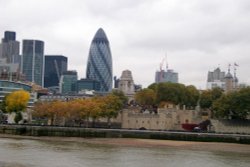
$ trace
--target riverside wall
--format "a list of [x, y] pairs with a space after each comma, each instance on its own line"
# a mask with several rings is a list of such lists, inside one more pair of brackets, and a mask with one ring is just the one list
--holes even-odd
[[115, 129], [101, 129], [93, 128], [71, 127], [67, 127], [45, 126], [41, 126], [19, 125], [0, 125], [0, 134], [22, 135], [25, 136], [42, 136], [73, 137], [96, 138], [133, 138], [152, 139], [175, 140], [193, 141], [214, 142], [224, 142], [237, 143], [250, 144], [250, 135], [230, 134], [203, 133], [183, 132], [161, 131], [137, 130]]

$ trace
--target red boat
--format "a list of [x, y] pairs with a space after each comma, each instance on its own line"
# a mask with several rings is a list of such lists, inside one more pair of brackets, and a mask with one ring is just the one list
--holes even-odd
[[193, 131], [194, 128], [200, 126], [198, 124], [184, 123], [183, 125], [182, 123], [182, 128], [187, 131]]

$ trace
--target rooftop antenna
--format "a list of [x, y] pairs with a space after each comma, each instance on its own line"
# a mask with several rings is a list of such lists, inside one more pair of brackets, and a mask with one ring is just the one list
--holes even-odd
[[168, 66], [167, 55], [167, 51], [165, 56], [166, 62], [166, 70], [168, 70]]
[[230, 73], [231, 64], [229, 62], [228, 67], [228, 73]]
[[236, 77], [236, 75], [237, 67], [240, 66], [236, 63], [234, 63], [234, 77]]

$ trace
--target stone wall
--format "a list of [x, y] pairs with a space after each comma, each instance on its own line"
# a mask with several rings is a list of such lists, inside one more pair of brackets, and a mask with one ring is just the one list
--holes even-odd
[[45, 126], [41, 126], [19, 125], [0, 125], [0, 134], [22, 135], [23, 136], [48, 136], [71, 137], [79, 137], [94, 138], [98, 137], [103, 138], [133, 138], [152, 139], [175, 140], [195, 141], [218, 142], [224, 142], [239, 143], [250, 144], [250, 135], [228, 134], [199, 133], [178, 132], [164, 131], [159, 131], [137, 130], [113, 129], [105, 129], [91, 128], [69, 127]]
[[129, 129], [140, 129], [159, 130], [183, 130], [181, 124], [186, 123], [200, 123], [201, 121], [201, 117], [199, 117], [198, 111], [194, 110], [183, 110], [176, 108], [162, 108], [157, 110], [157, 113], [146, 111], [147, 112], [141, 112], [133, 110], [127, 109], [123, 110], [122, 115], [122, 128]]
[[212, 131], [215, 131], [217, 133], [226, 133], [243, 134], [250, 134], [250, 120], [211, 120], [212, 126]]

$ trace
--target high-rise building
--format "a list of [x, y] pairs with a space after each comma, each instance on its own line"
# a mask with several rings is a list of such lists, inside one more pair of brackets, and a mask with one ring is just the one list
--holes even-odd
[[217, 87], [224, 89], [225, 89], [225, 72], [221, 71], [219, 67], [217, 68], [213, 71], [209, 71], [208, 73], [207, 80], [207, 89], [211, 89]]
[[80, 79], [82, 80], [78, 80], [76, 85], [76, 89], [79, 94], [81, 91], [87, 90], [91, 90], [99, 92], [100, 90], [100, 82], [96, 81], [97, 80], [85, 79]]
[[77, 77], [77, 72], [75, 71], [65, 71], [67, 72], [63, 72], [63, 74], [61, 76], [59, 85], [60, 91], [60, 93], [65, 94], [75, 94], [76, 92], [76, 86], [78, 75]]
[[63, 72], [67, 71], [68, 60], [67, 57], [60, 55], [45, 55], [45, 61], [44, 78], [44, 87], [49, 88], [47, 87], [52, 87], [59, 86], [59, 84], [60, 78], [63, 73]]
[[166, 72], [165, 70], [156, 71], [155, 76], [155, 81], [156, 83], [167, 82], [178, 83], [178, 73], [173, 71], [174, 70], [169, 69], [168, 68]]
[[43, 87], [44, 79], [44, 43], [43, 41], [35, 40], [23, 40], [22, 55], [22, 71], [25, 76], [25, 79], [28, 81], [33, 82]]
[[105, 33], [101, 27], [96, 33], [92, 41], [89, 52], [87, 67], [86, 74], [86, 78], [89, 79], [95, 80], [100, 82], [100, 92], [110, 92], [112, 89], [112, 80], [113, 76], [112, 67], [112, 58], [108, 39], [107, 38]]
[[[0, 45], [0, 58], [4, 58], [8, 64], [18, 64], [18, 67], [20, 64], [20, 56], [19, 52], [20, 48], [20, 44], [17, 40], [16, 42], [16, 33], [14, 32], [9, 31], [5, 31], [4, 36]], [[19, 67], [18, 68], [19, 71]]]

